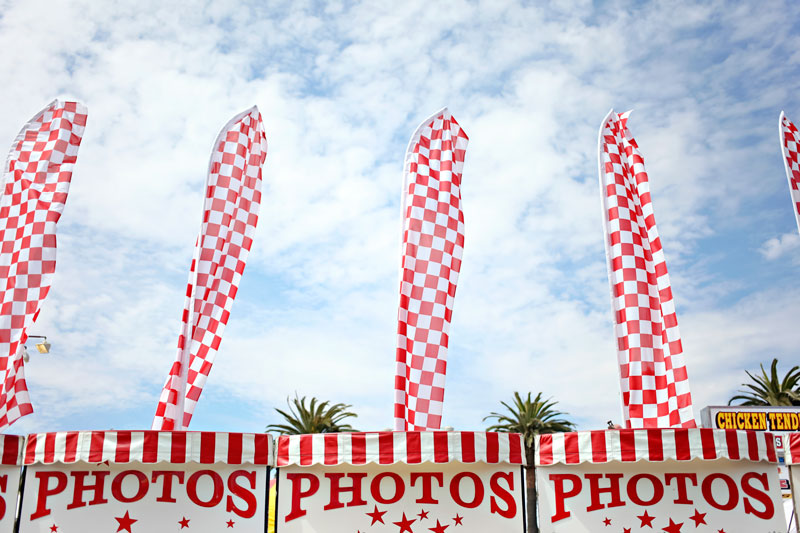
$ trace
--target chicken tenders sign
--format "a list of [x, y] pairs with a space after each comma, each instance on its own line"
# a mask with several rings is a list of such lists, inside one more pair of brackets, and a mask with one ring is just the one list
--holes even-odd
[[776, 467], [777, 457], [771, 434], [707, 429], [666, 429], [662, 430], [631, 430], [584, 432], [540, 436], [536, 453], [540, 524], [542, 533], [611, 531], [626, 533], [657, 531], [669, 533], [686, 533], [701, 529], [721, 533], [770, 533], [786, 530]]
[[524, 461], [521, 436], [517, 434], [454, 432], [385, 432], [370, 433], [289, 436], [279, 437], [276, 462], [279, 467], [277, 529], [279, 533], [307, 532], [323, 523], [326, 533], [388, 532], [397, 533], [444, 533], [448, 531], [489, 531], [496, 533], [524, 531], [523, 486], [521, 467]]
[[39, 434], [28, 436], [24, 459], [27, 466], [20, 522], [20, 533], [124, 532], [131, 533], [147, 533], [155, 531], [217, 532], [229, 529], [238, 532], [263, 532], [265, 523], [268, 462], [270, 455], [270, 436], [264, 435], [193, 432], [83, 432]]

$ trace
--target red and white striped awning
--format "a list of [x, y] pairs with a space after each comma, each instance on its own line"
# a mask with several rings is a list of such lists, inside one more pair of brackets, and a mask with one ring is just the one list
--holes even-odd
[[755, 461], [778, 462], [774, 439], [772, 433], [762, 432], [709, 429], [650, 429], [646, 430], [605, 430], [539, 435], [535, 452], [535, 465], [540, 466], [558, 464], [605, 463], [614, 461], [627, 462], [645, 461], [658, 462], [670, 459], [678, 461], [723, 459]]
[[130, 463], [134, 462], [149, 463], [167, 462], [179, 464], [193, 462], [203, 464], [217, 463], [271, 465], [272, 451], [272, 435], [262, 434], [200, 432], [138, 431], [78, 431], [32, 434], [28, 436], [24, 456], [24, 465], [41, 464], [89, 462]]
[[296, 465], [300, 466], [349, 464], [358, 465], [373, 463], [384, 465], [398, 463], [414, 464], [455, 462], [523, 465], [525, 461], [522, 436], [515, 433], [451, 432], [440, 431], [411, 432], [338, 433], [278, 436], [276, 466]]
[[785, 462], [789, 465], [796, 465], [800, 464], [800, 433], [792, 433], [787, 435], [786, 436], [784, 441], [785, 457]]
[[0, 465], [15, 466], [22, 464], [22, 457], [23, 445], [25, 440], [24, 436], [0, 434]]

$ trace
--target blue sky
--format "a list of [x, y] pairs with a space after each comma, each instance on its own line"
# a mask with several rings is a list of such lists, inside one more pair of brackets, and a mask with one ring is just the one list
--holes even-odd
[[407, 139], [422, 119], [446, 104], [470, 136], [462, 187], [466, 226], [465, 254], [453, 315], [443, 424], [463, 430], [483, 429], [482, 418], [519, 389], [554, 397], [583, 430], [620, 417], [612, 318], [605, 266], [597, 169], [597, 130], [608, 109], [635, 110], [629, 123], [647, 161], [656, 215], [672, 280], [695, 407], [726, 403], [750, 371], [778, 356], [782, 372], [798, 362], [800, 239], [792, 213], [777, 135], [779, 111], [800, 122], [800, 9], [795, 2], [705, 2], [559, 2], [547, 7], [515, 2], [182, 2], [178, 8], [160, 2], [0, 1], [0, 99], [0, 140], [10, 143], [23, 123], [54, 97], [77, 99], [89, 106], [89, 119], [59, 233], [58, 267], [54, 285], [31, 334], [46, 334], [53, 345], [50, 356], [34, 356], [25, 369], [36, 412], [13, 425], [12, 432], [148, 427], [175, 350], [188, 268], [201, 214], [203, 184], [212, 141], [228, 118], [256, 103], [262, 112], [269, 144], [259, 229], [227, 330], [191, 429], [261, 432], [294, 392], [354, 405], [360, 430], [391, 427], [399, 255], [401, 170]]

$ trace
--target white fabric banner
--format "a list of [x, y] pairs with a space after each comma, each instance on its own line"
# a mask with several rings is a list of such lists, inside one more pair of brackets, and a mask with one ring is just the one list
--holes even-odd
[[504, 464], [468, 464], [452, 462], [442, 464], [428, 463], [413, 465], [398, 463], [391, 466], [370, 464], [360, 466], [346, 465], [301, 467], [296, 465], [278, 469], [278, 495], [277, 532], [282, 533], [305, 533], [318, 531], [328, 533], [354, 533], [358, 531], [374, 533], [450, 533], [454, 531], [504, 533], [523, 533], [524, 524], [523, 482], [520, 466]]
[[768, 462], [733, 461], [725, 458], [712, 461], [614, 462], [601, 464], [557, 465], [537, 468], [537, 486], [539, 493], [539, 520], [541, 533], [585, 533], [603, 531], [625, 533], [651, 532], [678, 533], [709, 531], [720, 533], [767, 533], [786, 532], [786, 527], [776, 467]]
[[4, 465], [0, 464], [0, 533], [11, 533], [14, 529], [15, 514], [21, 467], [18, 465]]
[[798, 524], [800, 521], [797, 516], [797, 511], [800, 510], [800, 465], [789, 466], [791, 484], [795, 514], [794, 515], [794, 521], [791, 525], [794, 529], [791, 531], [797, 532], [798, 528]]
[[133, 533], [146, 533], [187, 530], [186, 533], [216, 533], [230, 529], [237, 533], [263, 533], [265, 526], [267, 470], [266, 466], [217, 464], [209, 465], [193, 463], [182, 464], [162, 463], [94, 464], [79, 462], [72, 464], [55, 463], [51, 465], [35, 464], [27, 467], [19, 532], [24, 533], [122, 532]]

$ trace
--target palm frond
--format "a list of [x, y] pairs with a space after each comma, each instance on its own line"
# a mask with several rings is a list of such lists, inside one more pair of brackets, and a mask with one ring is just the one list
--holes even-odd
[[293, 400], [287, 398], [288, 412], [277, 408], [274, 409], [284, 418], [284, 424], [271, 424], [266, 427], [266, 431], [270, 431], [282, 434], [304, 434], [342, 432], [349, 432], [356, 431], [350, 424], [344, 422], [347, 418], [358, 417], [355, 413], [348, 411], [351, 405], [340, 403], [330, 405], [329, 401], [319, 401], [316, 397], [312, 397], [306, 406], [306, 397], [299, 398], [297, 394]]
[[794, 366], [780, 379], [777, 369], [778, 359], [774, 358], [771, 363], [769, 372], [760, 364], [761, 375], [755, 375], [748, 371], [744, 371], [750, 379], [751, 383], [742, 383], [743, 390], [739, 389], [738, 393], [729, 399], [728, 406], [737, 401], [741, 401], [738, 405], [749, 406], [788, 406], [800, 404], [800, 367]]
[[533, 399], [530, 391], [524, 399], [518, 392], [514, 392], [513, 406], [503, 401], [499, 402], [509, 412], [505, 413], [492, 412], [482, 420], [494, 419], [494, 423], [487, 428], [488, 431], [521, 433], [524, 437], [526, 448], [531, 448], [536, 435], [540, 434], [570, 431], [574, 430], [574, 423], [564, 418], [558, 418], [568, 414], [553, 409], [557, 403], [550, 398], [543, 400], [541, 391]]

